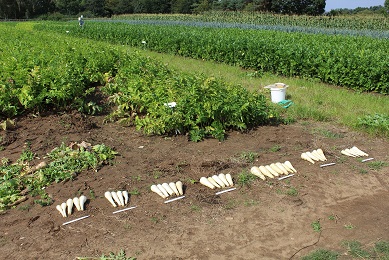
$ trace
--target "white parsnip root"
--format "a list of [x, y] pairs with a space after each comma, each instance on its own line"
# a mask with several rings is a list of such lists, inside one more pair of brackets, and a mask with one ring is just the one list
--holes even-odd
[[107, 191], [106, 193], [105, 191], [105, 195], [104, 193], [106, 199], [111, 203], [113, 207], [117, 207], [117, 206], [114, 201], [112, 197], [111, 192]]
[[216, 188], [215, 187], [208, 179], [209, 178], [203, 177], [200, 178], [200, 183], [212, 189]]

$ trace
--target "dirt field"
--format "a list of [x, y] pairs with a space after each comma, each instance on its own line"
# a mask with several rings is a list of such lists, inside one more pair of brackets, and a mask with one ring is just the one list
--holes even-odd
[[[26, 201], [0, 215], [0, 259], [74, 259], [78, 257], [96, 257], [124, 249], [127, 255], [143, 259], [288, 259], [296, 259], [318, 248], [332, 249], [342, 253], [342, 259], [350, 259], [341, 242], [345, 240], [358, 240], [364, 245], [371, 245], [380, 240], [389, 241], [389, 167], [373, 170], [359, 160], [341, 155], [340, 151], [355, 145], [366, 152], [377, 161], [389, 162], [388, 141], [368, 137], [331, 124], [302, 122], [286, 126], [273, 126], [261, 127], [248, 133], [230, 132], [227, 140], [220, 143], [213, 138], [199, 143], [189, 142], [186, 136], [160, 137], [144, 137], [133, 128], [125, 128], [115, 124], [103, 124], [103, 117], [83, 117], [79, 113], [17, 119], [17, 130], [1, 132], [3, 149], [0, 156], [16, 160], [23, 150], [25, 142], [30, 142], [32, 150], [41, 157], [62, 143], [87, 141], [93, 145], [103, 143], [114, 148], [120, 153], [112, 166], [108, 165], [97, 172], [83, 172], [75, 180], [51, 185], [46, 189], [55, 201], [53, 205], [46, 207], [34, 205], [31, 197]], [[230, 173], [236, 181], [239, 174], [255, 165], [264, 165], [290, 160], [299, 173], [294, 176], [280, 181], [276, 179], [269, 181], [256, 180], [249, 186], [237, 186], [237, 190], [216, 196], [214, 191], [198, 183], [192, 184], [190, 180], [198, 180], [202, 177], [222, 173]], [[184, 199], [166, 204], [163, 199], [149, 190], [149, 185], [180, 180], [186, 185]], [[103, 196], [106, 190], [140, 190], [140, 195], [131, 195], [129, 205], [137, 208], [122, 213], [111, 214], [115, 210]], [[88, 197], [85, 211], [63, 218], [54, 206], [82, 192]], [[300, 153], [322, 148], [330, 162], [336, 162], [334, 166], [320, 168], [320, 163], [312, 164], [299, 158]], [[259, 157], [252, 164], [239, 158], [245, 152], [257, 152]], [[86, 215], [91, 215], [86, 219], [64, 226], [62, 223]], [[323, 232], [316, 232], [310, 224], [318, 220]], [[96, 195], [91, 199], [91, 191]]]

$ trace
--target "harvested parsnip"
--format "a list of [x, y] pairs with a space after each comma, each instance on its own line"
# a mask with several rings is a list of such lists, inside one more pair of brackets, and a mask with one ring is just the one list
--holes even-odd
[[305, 153], [305, 154], [313, 160], [315, 161], [319, 161], [319, 159], [310, 152], [309, 151]]
[[226, 178], [225, 174], [221, 173], [218, 175], [219, 178], [225, 185], [227, 188], [229, 185], [229, 184]]
[[265, 167], [273, 176], [277, 176], [278, 178], [279, 174], [279, 173], [273, 169], [270, 165], [265, 165]]
[[170, 187], [168, 183], [163, 183], [162, 185], [164, 189], [168, 192], [169, 196], [173, 195], [174, 193], [174, 192], [171, 187]]
[[353, 152], [351, 149], [345, 149], [346, 152], [351, 154], [355, 157], [359, 157], [358, 153]]
[[120, 206], [121, 204], [116, 192], [112, 191], [111, 194], [111, 195], [114, 200], [116, 204]]
[[180, 195], [183, 195], [184, 194], [183, 187], [183, 183], [181, 181], [177, 181], [176, 184], [176, 186]]
[[161, 184], [157, 184], [158, 189], [164, 194], [165, 198], [170, 196], [169, 195], [169, 194]]
[[353, 154], [348, 152], [349, 151], [343, 150], [342, 149], [341, 153], [347, 156], [353, 157], [357, 157]]
[[278, 168], [280, 168], [284, 175], [288, 175], [288, 170], [279, 162], [277, 162], [275, 163]]
[[104, 195], [107, 200], [111, 203], [113, 207], [117, 207], [117, 206], [114, 201], [112, 197], [112, 196], [111, 192], [107, 191]]
[[129, 195], [127, 191], [123, 191], [122, 194], [124, 198], [124, 204], [127, 205], [129, 200]]
[[326, 162], [327, 160], [327, 159], [322, 149], [321, 150], [320, 148], [316, 150], [322, 157]]
[[176, 185], [174, 182], [170, 182], [169, 185], [172, 190], [173, 190], [177, 197], [178, 196], [180, 195]]
[[200, 183], [212, 189], [216, 188], [215, 187], [206, 177], [201, 177], [200, 179]]
[[82, 195], [79, 197], [80, 206], [80, 210], [83, 211], [84, 211], [85, 207], [85, 204], [87, 200], [86, 196]]
[[158, 185], [152, 185], [151, 187], [151, 191], [155, 192], [156, 193], [160, 196], [165, 199], [166, 197], [162, 192], [157, 186]]
[[361, 150], [355, 146], [354, 146], [350, 149], [354, 151], [355, 151], [362, 156], [368, 156], [370, 155], [366, 153]]
[[270, 178], [274, 178], [274, 177], [265, 167], [261, 165], [259, 168], [259, 169], [262, 173], [264, 175]]
[[301, 158], [310, 162], [313, 164], [315, 164], [315, 163], [306, 153], [302, 153], [301, 156]]
[[124, 201], [123, 192], [121, 191], [117, 191], [116, 193], [118, 198], [120, 202], [119, 206], [124, 206]]
[[271, 163], [273, 164], [270, 164], [270, 167], [280, 175], [284, 174], [283, 173], [283, 172], [275, 163]]
[[227, 187], [226, 186], [223, 182], [217, 175], [213, 175], [212, 178], [223, 188]]
[[62, 211], [63, 212], [65, 217], [66, 217], [66, 213], [67, 205], [64, 201], [61, 205]]
[[211, 177], [209, 177], [207, 178], [209, 182], [217, 188], [221, 188], [221, 186]]
[[66, 202], [67, 206], [67, 215], [71, 215], [72, 214], [73, 204], [73, 200], [69, 198]]
[[226, 178], [230, 186], [233, 186], [234, 185], [233, 180], [231, 174], [226, 174]]
[[63, 217], [66, 217], [66, 212], [64, 212], [61, 206], [62, 205], [57, 205], [56, 208], [61, 214]]
[[320, 153], [319, 154], [317, 150], [313, 150], [311, 153], [312, 155], [316, 157], [319, 161], [325, 161], [324, 157], [323, 159], [322, 157]]
[[80, 202], [78, 197], [74, 197], [73, 200], [73, 202], [78, 211], [82, 210], [81, 209]]
[[293, 166], [290, 161], [285, 161], [284, 164], [288, 166], [294, 173], [297, 173], [297, 171]]
[[262, 173], [258, 167], [254, 166], [250, 169], [250, 172], [263, 180], [266, 180], [266, 178]]

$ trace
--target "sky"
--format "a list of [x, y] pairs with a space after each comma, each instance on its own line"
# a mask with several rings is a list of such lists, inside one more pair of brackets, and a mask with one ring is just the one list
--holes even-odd
[[331, 9], [344, 8], [353, 9], [357, 7], [368, 7], [373, 6], [384, 5], [385, 0], [326, 0], [326, 6], [325, 10], [328, 11], [333, 10]]

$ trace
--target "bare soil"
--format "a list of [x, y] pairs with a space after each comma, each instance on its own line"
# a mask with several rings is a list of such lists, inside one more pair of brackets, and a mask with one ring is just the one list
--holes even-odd
[[[388, 140], [369, 137], [329, 123], [300, 122], [290, 125], [260, 127], [246, 133], [230, 132], [227, 141], [222, 142], [212, 139], [197, 143], [189, 142], [187, 136], [146, 137], [132, 128], [127, 128], [114, 124], [103, 124], [103, 117], [86, 117], [75, 113], [34, 117], [29, 116], [17, 119], [17, 129], [1, 133], [3, 149], [0, 156], [16, 160], [25, 147], [26, 142], [30, 142], [32, 150], [41, 158], [48, 152], [62, 143], [85, 141], [94, 144], [104, 143], [119, 152], [114, 164], [105, 166], [97, 172], [91, 171], [84, 172], [71, 181], [53, 184], [46, 190], [54, 200], [54, 205], [45, 207], [35, 204], [33, 197], [0, 215], [0, 259], [74, 259], [78, 257], [96, 257], [123, 249], [127, 255], [142, 259], [297, 259], [318, 248], [331, 249], [342, 253], [342, 259], [350, 259], [341, 241], [356, 240], [367, 246], [381, 240], [389, 241], [389, 167], [373, 170], [359, 160], [339, 154], [341, 150], [355, 145], [379, 161], [389, 162]], [[249, 186], [236, 185], [237, 190], [219, 195], [199, 183], [191, 183], [201, 177], [222, 173], [230, 173], [236, 182], [239, 174], [250, 169], [254, 165], [264, 165], [290, 160], [298, 172], [295, 176], [281, 181], [275, 179], [267, 181], [256, 180]], [[149, 190], [149, 185], [180, 180], [185, 184], [185, 198], [165, 205], [163, 199]], [[112, 215], [115, 210], [103, 196], [106, 190], [140, 191], [140, 195], [131, 195], [129, 206], [137, 206], [135, 209]], [[76, 212], [68, 218], [63, 218], [54, 206], [82, 193], [88, 197], [85, 211]], [[334, 166], [321, 168], [319, 163], [312, 164], [299, 158], [300, 153], [322, 148], [330, 162], [336, 162]], [[239, 158], [243, 152], [256, 152], [259, 156], [251, 163]], [[64, 222], [86, 215], [90, 218], [62, 226]], [[310, 224], [319, 220], [322, 231], [317, 233]]]

